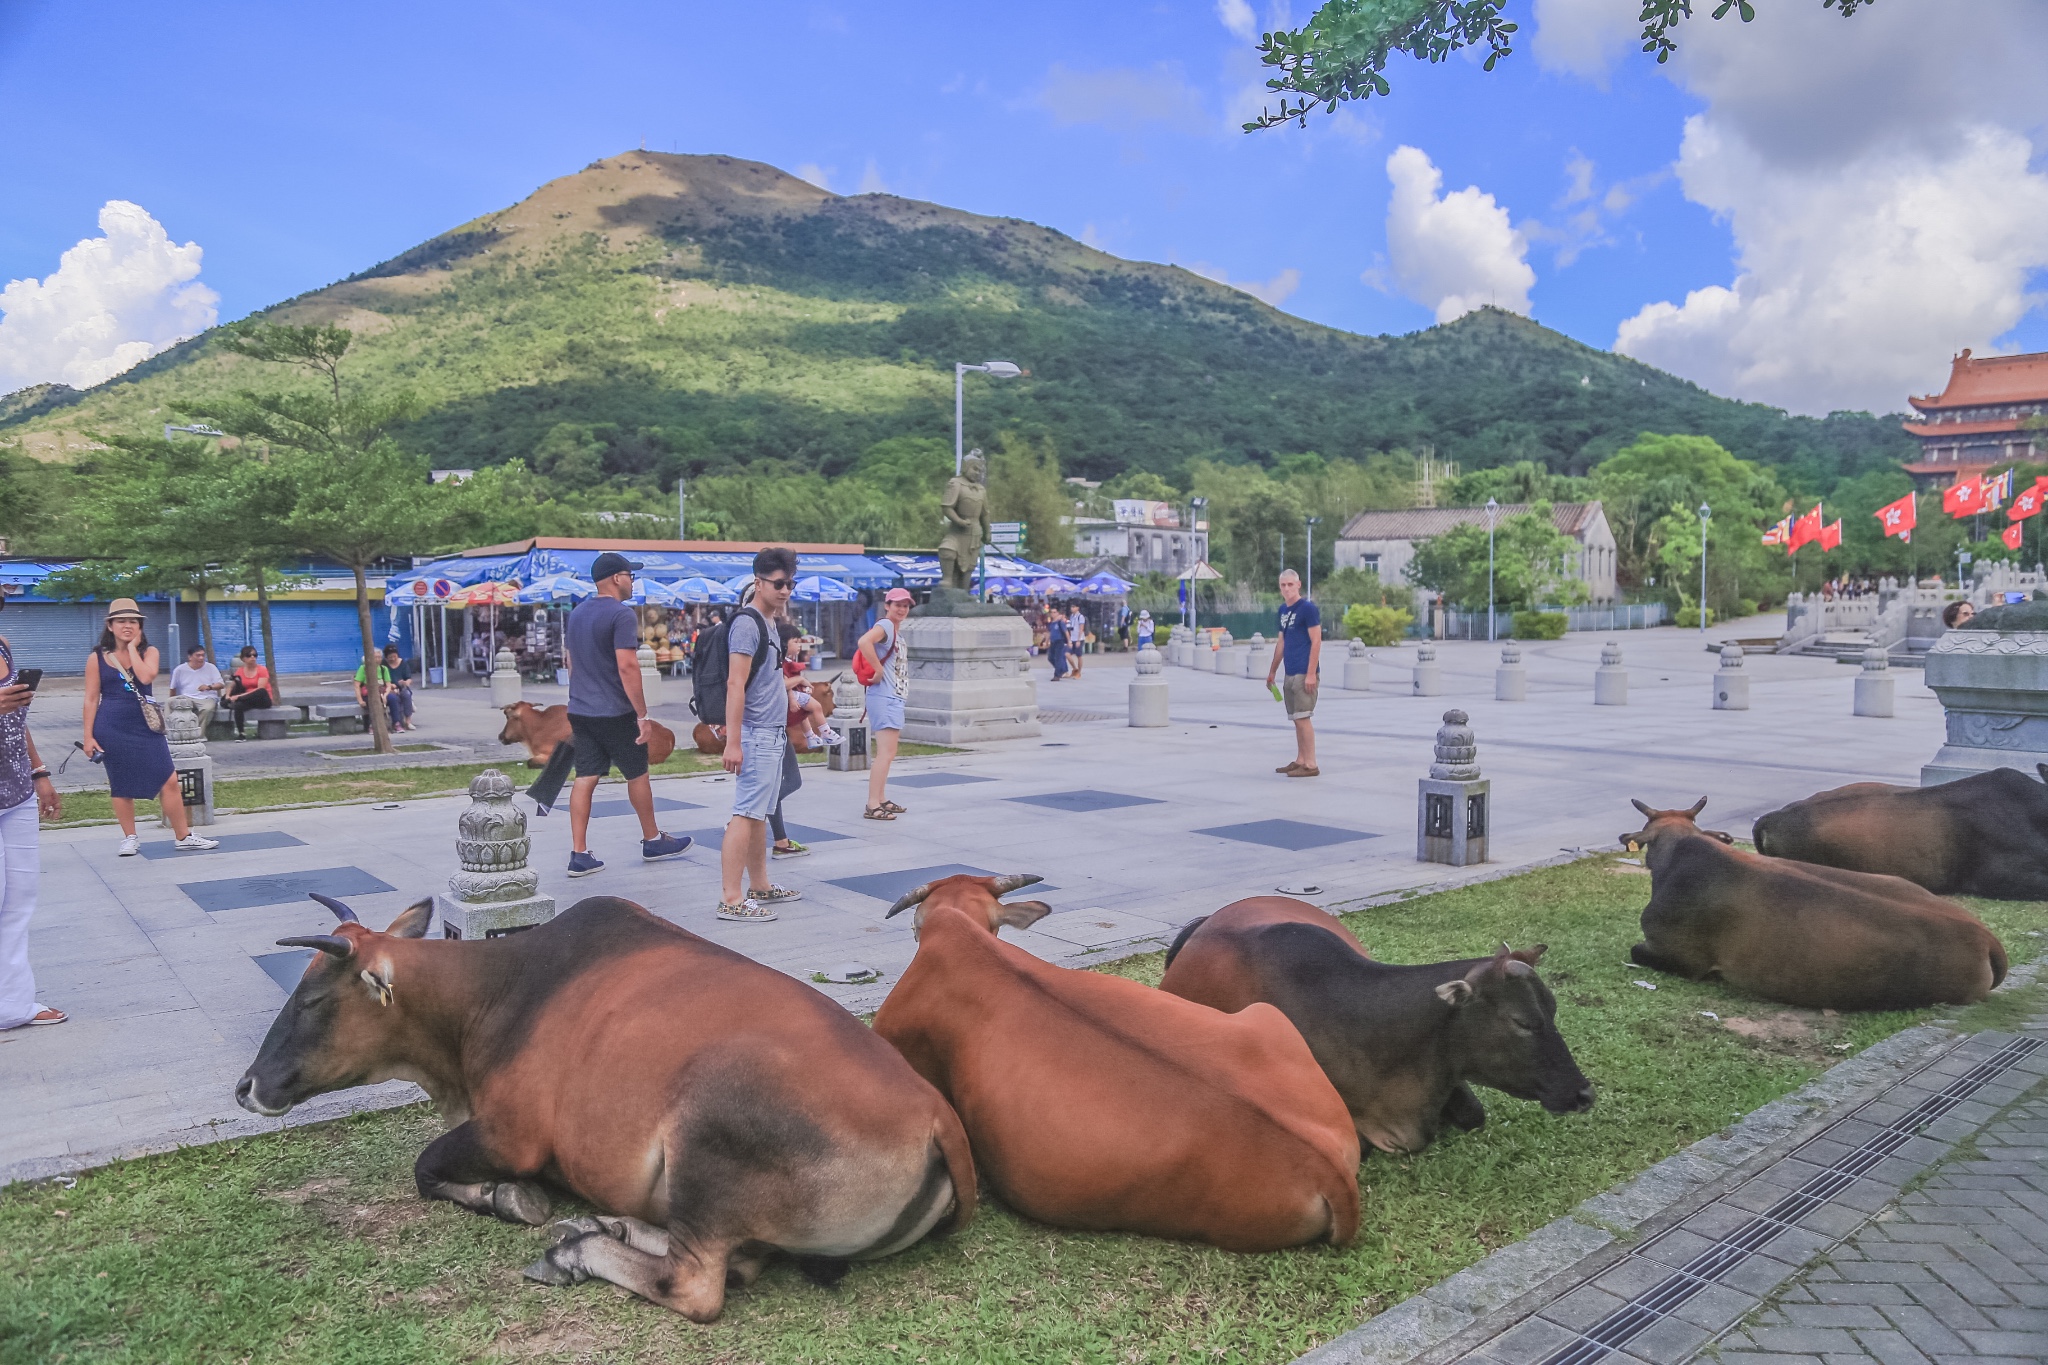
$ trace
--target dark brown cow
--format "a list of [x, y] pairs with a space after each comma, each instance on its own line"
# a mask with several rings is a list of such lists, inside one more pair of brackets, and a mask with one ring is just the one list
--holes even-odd
[[[1927, 788], [1861, 783], [1822, 792], [1759, 818], [1752, 829], [1757, 850], [1770, 856], [1904, 878], [1940, 895], [1970, 895], [2013, 900], [2048, 900], [2048, 786], [2016, 770], [1998, 768]], [[2048, 763], [2039, 768], [2048, 779]]]
[[1555, 1026], [1555, 998], [1533, 970], [1545, 948], [1433, 964], [1399, 966], [1375, 962], [1342, 923], [1316, 906], [1292, 898], [1269, 896], [1238, 901], [1185, 927], [1170, 949], [1161, 989], [1230, 1013], [1265, 1001], [1293, 1022], [1348, 1108], [1361, 1142], [1391, 1152], [1417, 1151], [1434, 1139], [1445, 1122], [1469, 1130], [1483, 1125], [1486, 1113], [1469, 1084], [1480, 1083], [1560, 1113], [1584, 1112], [1594, 1104], [1593, 1090]]
[[1656, 810], [1634, 801], [1648, 821], [1642, 830], [1619, 836], [1626, 846], [1645, 848], [1653, 895], [1641, 918], [1645, 941], [1630, 950], [1635, 963], [1694, 980], [1717, 975], [1739, 990], [1791, 1005], [1846, 1010], [1886, 1010], [1975, 1002], [2003, 980], [2008, 962], [2001, 942], [1967, 910], [1901, 878], [1837, 869], [1735, 850], [1727, 833], [1699, 830], [1694, 819], [1707, 802], [1705, 797], [1688, 810]]
[[920, 941], [916, 956], [875, 1017], [875, 1029], [953, 1101], [967, 1129], [981, 1171], [1010, 1207], [1049, 1225], [1199, 1240], [1233, 1251], [1264, 1251], [1311, 1242], [1350, 1243], [1358, 1224], [1357, 1139], [1343, 1105], [1291, 1023], [1267, 1005], [1229, 1016], [1123, 978], [1051, 966], [996, 936], [999, 926], [1027, 927], [1048, 912], [1042, 901], [1003, 905], [997, 897], [1037, 878], [954, 876], [919, 888], [897, 902], [890, 915], [916, 904]]
[[[698, 721], [692, 731], [693, 744], [701, 755], [714, 756], [723, 754], [725, 726]], [[832, 693], [833, 683], [828, 680], [803, 684], [805, 690], [819, 702], [823, 716], [828, 720], [835, 712], [835, 703]], [[802, 724], [793, 724], [787, 727], [791, 743], [803, 753], [806, 737]]]
[[[507, 719], [498, 740], [503, 744], [524, 743], [528, 749], [527, 767], [544, 768], [558, 745], [572, 743], [570, 720], [564, 703], [538, 709], [524, 700], [502, 708]], [[672, 756], [676, 740], [673, 731], [659, 721], [650, 721], [648, 750], [650, 764], [661, 764]]]
[[813, 1278], [834, 1280], [849, 1261], [888, 1256], [943, 1224], [966, 1224], [977, 1200], [970, 1150], [957, 1116], [895, 1050], [822, 994], [613, 897], [592, 897], [526, 933], [486, 940], [424, 940], [432, 902], [404, 911], [383, 934], [364, 929], [345, 906], [319, 897], [343, 919], [335, 933], [280, 941], [319, 949], [235, 1092], [243, 1108], [274, 1116], [319, 1093], [401, 1077], [419, 1082], [454, 1126], [422, 1151], [415, 1167], [419, 1192], [518, 1223], [543, 1223], [552, 1185], [571, 1191], [603, 1214], [558, 1225], [559, 1242], [527, 1274], [550, 1284], [599, 1277], [702, 1322], [719, 1317], [728, 1285], [750, 1283], [773, 1252], [790, 1253]]

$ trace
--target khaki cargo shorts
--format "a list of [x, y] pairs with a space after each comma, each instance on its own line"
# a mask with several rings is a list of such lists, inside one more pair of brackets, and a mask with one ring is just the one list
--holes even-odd
[[1288, 675], [1283, 676], [1282, 695], [1287, 716], [1291, 720], [1302, 720], [1311, 718], [1320, 688], [1312, 689], [1306, 686], [1306, 675]]

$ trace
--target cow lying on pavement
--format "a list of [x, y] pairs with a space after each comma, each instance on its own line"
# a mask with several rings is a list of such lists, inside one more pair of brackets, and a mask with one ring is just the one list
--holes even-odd
[[1343, 1105], [1291, 1024], [1267, 1005], [1230, 1016], [1115, 976], [1052, 966], [996, 936], [1000, 926], [1027, 927], [1049, 911], [1041, 901], [1001, 904], [999, 896], [1039, 878], [959, 876], [917, 887], [888, 912], [917, 906], [918, 952], [876, 1016], [873, 1027], [951, 1099], [965, 1124], [979, 1169], [1003, 1200], [1022, 1214], [1053, 1226], [1134, 1232], [1207, 1242], [1231, 1251], [1264, 1251], [1311, 1242], [1350, 1243], [1359, 1220], [1358, 1143]]
[[1967, 910], [1901, 878], [1826, 867], [1732, 849], [1727, 833], [1699, 830], [1694, 819], [1707, 802], [1704, 797], [1688, 810], [1654, 810], [1639, 800], [1632, 803], [1647, 817], [1644, 829], [1619, 836], [1625, 846], [1643, 848], [1652, 883], [1651, 901], [1642, 914], [1643, 941], [1630, 950], [1637, 964], [1695, 980], [1716, 974], [1738, 990], [1790, 1005], [1845, 1010], [1890, 1010], [1976, 1002], [1997, 986], [2006, 973], [2007, 958], [2001, 942]]
[[1170, 948], [1161, 989], [1229, 1013], [1265, 1001], [1292, 1020], [1346, 1105], [1362, 1142], [1390, 1152], [1412, 1152], [1429, 1144], [1446, 1122], [1467, 1130], [1483, 1125], [1486, 1111], [1468, 1087], [1476, 1082], [1540, 1104], [1553, 1113], [1581, 1113], [1594, 1105], [1593, 1091], [1555, 1026], [1555, 998], [1533, 970], [1545, 947], [1414, 967], [1376, 963], [1337, 918], [1301, 900], [1268, 895], [1239, 901], [1185, 927]]
[[942, 1224], [965, 1225], [975, 1209], [976, 1183], [964, 1130], [945, 1100], [886, 1043], [822, 994], [613, 897], [587, 898], [538, 928], [495, 940], [424, 940], [432, 902], [411, 906], [382, 934], [365, 929], [342, 903], [316, 896], [343, 921], [334, 932], [280, 941], [319, 950], [235, 1091], [244, 1109], [275, 1116], [323, 1092], [400, 1077], [420, 1082], [453, 1127], [421, 1152], [415, 1168], [419, 1192], [520, 1224], [545, 1222], [551, 1203], [541, 1181], [570, 1190], [606, 1216], [557, 1225], [562, 1238], [527, 1274], [548, 1284], [602, 1278], [701, 1322], [719, 1317], [728, 1285], [750, 1283], [773, 1252], [790, 1253], [813, 1279], [835, 1280], [847, 1263], [899, 1252]]
[[[1970, 895], [2013, 900], [2048, 900], [2048, 787], [2015, 769], [1998, 768], [1927, 788], [1861, 783], [1822, 792], [1759, 818], [1752, 829], [1755, 846], [1768, 856], [1905, 878], [1939, 895]], [[2048, 765], [2039, 765], [2044, 778], [2048, 778]]]

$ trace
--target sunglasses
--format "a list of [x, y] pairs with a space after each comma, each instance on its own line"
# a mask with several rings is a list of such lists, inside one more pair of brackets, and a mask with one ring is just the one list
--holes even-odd
[[762, 579], [760, 581], [763, 587], [778, 591], [790, 591], [793, 587], [793, 580], [787, 579]]

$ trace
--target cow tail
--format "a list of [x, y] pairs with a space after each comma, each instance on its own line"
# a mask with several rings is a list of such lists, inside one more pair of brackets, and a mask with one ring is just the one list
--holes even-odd
[[978, 1202], [978, 1181], [970, 1144], [957, 1114], [947, 1104], [933, 1138], [937, 1156], [944, 1161], [955, 1192], [955, 1206], [951, 1216], [934, 1229], [935, 1235], [944, 1235], [964, 1229], [973, 1221]]
[[1167, 950], [1164, 966], [1169, 969], [1177, 956], [1192, 936], [1210, 917], [1202, 916], [1186, 924], [1179, 932]]
[[1996, 990], [2006, 977], [2008, 969], [2008, 958], [2002, 942], [1995, 934], [1991, 934], [1990, 959], [1993, 972], [1992, 989]]

